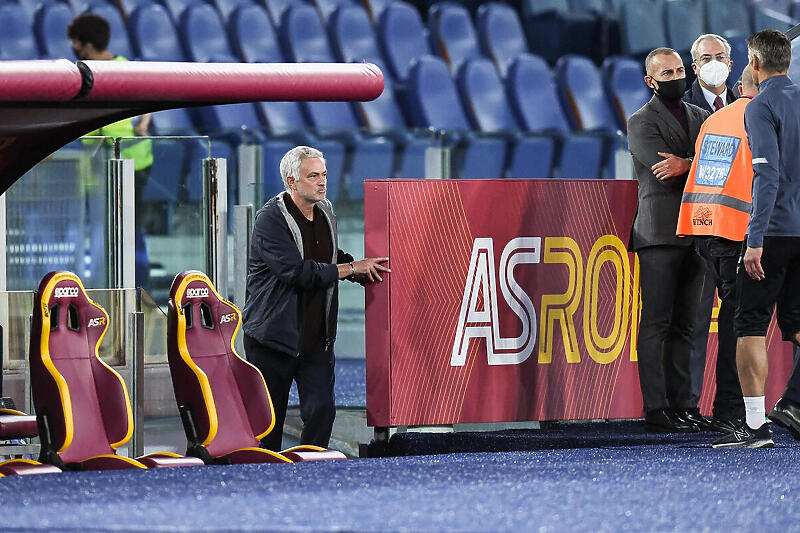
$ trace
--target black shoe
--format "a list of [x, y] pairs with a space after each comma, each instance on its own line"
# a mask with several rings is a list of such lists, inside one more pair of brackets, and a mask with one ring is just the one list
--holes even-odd
[[645, 430], [657, 432], [694, 432], [698, 431], [698, 427], [693, 423], [687, 421], [677, 416], [670, 409], [658, 409], [647, 412], [644, 420]]
[[788, 429], [796, 440], [800, 440], [800, 405], [782, 397], [776, 404], [773, 409], [768, 415], [768, 418], [780, 426]]
[[675, 410], [674, 414], [678, 417], [697, 426], [699, 430], [704, 431], [712, 429], [710, 425], [709, 419], [701, 414], [699, 408], [693, 408], [691, 409], [681, 409]]
[[767, 422], [757, 429], [752, 429], [745, 423], [729, 434], [715, 441], [711, 446], [715, 448], [733, 448], [737, 449], [752, 448], [769, 448], [774, 447], [774, 443], [772, 439], [772, 432]]
[[744, 419], [737, 417], [718, 417], [715, 415], [709, 420], [709, 429], [725, 434], [732, 433], [735, 429], [744, 424]]

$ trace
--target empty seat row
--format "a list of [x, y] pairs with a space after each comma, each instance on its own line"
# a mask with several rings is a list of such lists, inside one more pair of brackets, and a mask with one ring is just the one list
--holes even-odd
[[[314, 446], [298, 446], [279, 453], [260, 448], [258, 440], [270, 432], [273, 426], [273, 409], [264, 378], [256, 368], [237, 355], [234, 349], [234, 338], [241, 322], [241, 314], [233, 304], [221, 298], [206, 275], [196, 271], [187, 271], [177, 275], [171, 287], [168, 320], [168, 357], [173, 384], [187, 439], [187, 458], [171, 453], [157, 453], [134, 459], [117, 455], [116, 450], [130, 439], [133, 431], [133, 416], [126, 386], [120, 375], [99, 358], [99, 343], [109, 327], [109, 316], [101, 306], [89, 299], [79, 278], [71, 272], [50, 272], [44, 277], [35, 295], [31, 333], [30, 366], [32, 394], [37, 414], [36, 425], [41, 441], [41, 463], [17, 458], [0, 464], [0, 475], [51, 473], [64, 469], [79, 470], [136, 469], [175, 466], [197, 466], [205, 464], [276, 463], [345, 459], [343, 454]], [[1, 412], [0, 417], [1, 436], [31, 437], [33, 419], [18, 412]]]

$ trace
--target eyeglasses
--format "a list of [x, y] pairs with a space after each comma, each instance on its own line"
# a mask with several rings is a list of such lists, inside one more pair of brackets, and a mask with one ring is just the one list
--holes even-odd
[[716, 60], [725, 63], [729, 61], [728, 55], [724, 53], [720, 53], [714, 56], [707, 54], [701, 56], [695, 60], [695, 64], [704, 65], [712, 60]]

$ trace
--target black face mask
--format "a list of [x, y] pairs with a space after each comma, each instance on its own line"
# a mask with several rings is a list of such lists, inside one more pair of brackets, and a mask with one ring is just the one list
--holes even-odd
[[658, 83], [658, 88], [655, 90], [657, 95], [666, 100], [670, 100], [674, 101], [682, 98], [685, 92], [686, 86], [686, 79], [684, 78], [665, 81], [653, 80]]

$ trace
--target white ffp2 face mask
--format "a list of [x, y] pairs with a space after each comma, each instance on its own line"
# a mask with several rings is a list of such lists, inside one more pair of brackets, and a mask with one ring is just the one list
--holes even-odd
[[699, 75], [700, 79], [710, 86], [713, 87], [721, 87], [725, 82], [729, 74], [729, 66], [726, 64], [716, 60], [712, 60], [702, 66], [699, 71]]

